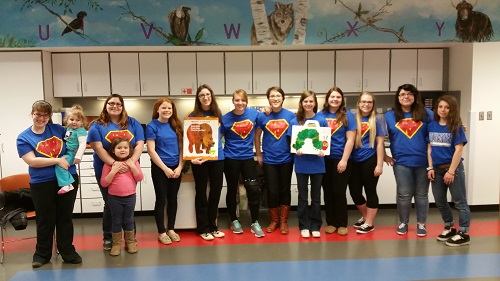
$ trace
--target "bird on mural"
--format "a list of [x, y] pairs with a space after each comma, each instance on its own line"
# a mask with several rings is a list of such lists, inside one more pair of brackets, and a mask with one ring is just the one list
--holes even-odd
[[192, 9], [188, 7], [183, 5], [176, 9], [169, 12], [168, 17], [170, 28], [172, 35], [177, 38], [183, 42], [185, 42], [186, 38], [188, 34], [190, 21], [190, 16], [189, 11]]
[[85, 11], [81, 11], [77, 13], [77, 18], [70, 22], [68, 27], [67, 25], [65, 29], [64, 29], [61, 35], [61, 36], [72, 31], [72, 27], [75, 30], [79, 29], [84, 30], [84, 17], [88, 15], [87, 14]]

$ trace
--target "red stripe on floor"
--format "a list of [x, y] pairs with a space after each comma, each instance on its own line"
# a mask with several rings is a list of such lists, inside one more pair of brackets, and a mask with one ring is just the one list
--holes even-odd
[[[443, 224], [426, 224], [428, 235], [425, 237], [417, 237], [416, 232], [416, 223], [409, 226], [408, 234], [402, 235], [398, 235], [396, 232], [397, 225], [391, 225], [375, 226], [375, 230], [367, 234], [358, 234], [353, 227], [348, 227], [349, 234], [345, 236], [341, 236], [336, 233], [332, 234], [325, 234], [322, 227], [321, 238], [301, 238], [299, 228], [290, 228], [290, 233], [287, 235], [281, 235], [278, 229], [272, 233], [265, 233], [265, 237], [261, 238], [255, 237], [250, 231], [250, 229], [244, 229], [244, 234], [234, 234], [228, 229], [221, 230], [227, 235], [223, 238], [216, 238], [212, 241], [206, 241], [197, 235], [195, 231], [177, 231], [181, 238], [181, 242], [174, 242], [169, 245], [162, 245], [157, 240], [157, 233], [137, 233], [138, 248], [172, 247], [183, 246], [206, 246], [217, 245], [240, 244], [280, 243], [315, 242], [338, 242], [361, 241], [401, 240], [416, 239], [434, 239], [443, 231]], [[471, 223], [470, 232], [472, 242], [475, 237], [496, 236], [500, 236], [500, 221], [494, 221], [490, 222], [475, 222]], [[74, 236], [74, 244], [77, 250], [81, 251], [86, 250], [102, 250], [102, 235]], [[6, 244], [6, 252], [20, 252], [33, 251], [36, 240], [31, 239]], [[6, 237], [5, 240], [18, 239], [22, 237]]]

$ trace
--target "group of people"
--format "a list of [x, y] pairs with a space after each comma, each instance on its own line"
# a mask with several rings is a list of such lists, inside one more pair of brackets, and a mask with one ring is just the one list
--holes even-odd
[[[248, 94], [243, 90], [236, 90], [232, 96], [234, 109], [223, 115], [209, 85], [202, 85], [197, 89], [194, 106], [188, 117], [216, 117], [219, 121], [218, 160], [191, 159], [196, 192], [195, 201], [197, 232], [201, 238], [208, 241], [226, 236], [217, 226], [218, 206], [225, 174], [227, 185], [226, 205], [231, 222], [230, 230], [237, 235], [244, 232], [238, 217], [238, 191], [241, 180], [246, 191], [251, 220], [250, 230], [257, 238], [266, 236], [258, 221], [261, 200], [261, 181], [257, 179], [257, 163], [263, 167], [270, 223], [265, 229], [268, 234], [278, 229], [281, 234], [289, 234], [288, 221], [291, 202], [291, 177], [295, 170], [299, 194], [297, 212], [301, 238], [320, 237], [322, 222], [320, 196], [323, 187], [326, 218], [325, 234], [348, 235], [347, 188], [362, 217], [354, 225], [357, 233], [364, 234], [373, 231], [378, 206], [377, 183], [385, 162], [393, 166], [397, 189], [397, 207], [400, 223], [396, 231], [402, 235], [407, 234], [412, 201], [414, 197], [417, 211], [417, 236], [427, 236], [425, 225], [428, 211], [428, 189], [430, 180], [437, 207], [441, 212], [445, 227], [437, 239], [451, 246], [469, 245], [470, 212], [466, 198], [462, 150], [467, 141], [460, 118], [457, 100], [449, 95], [439, 97], [434, 112], [423, 106], [419, 91], [413, 85], [407, 84], [398, 87], [393, 108], [382, 116], [376, 114], [375, 95], [366, 91], [359, 95], [355, 115], [346, 109], [344, 94], [339, 87], [329, 89], [319, 112], [317, 96], [313, 91], [305, 91], [301, 96], [296, 114], [284, 108], [285, 92], [279, 87], [270, 87], [266, 93], [269, 104], [264, 113], [248, 107]], [[159, 243], [170, 244], [181, 239], [174, 229], [177, 209], [177, 196], [181, 182], [183, 166], [183, 127], [173, 100], [160, 97], [153, 106], [152, 121], [148, 123], [145, 131], [139, 122], [126, 113], [123, 97], [113, 93], [106, 100], [98, 118], [91, 123], [87, 137], [84, 128], [86, 119], [80, 106], [74, 106], [65, 118], [67, 127], [51, 123], [52, 105], [42, 100], [34, 102], [31, 111], [33, 125], [22, 132], [17, 139], [18, 154], [29, 166], [30, 184], [37, 217], [37, 243], [32, 265], [35, 269], [49, 262], [52, 254], [53, 235], [57, 231], [56, 246], [64, 261], [76, 264], [83, 262], [73, 246], [72, 213], [79, 181], [75, 166], [80, 160], [87, 141], [93, 150], [95, 175], [105, 203], [103, 214], [103, 248], [113, 256], [120, 255], [123, 237], [128, 253], [136, 253], [134, 210], [136, 199], [136, 185], [144, 176], [138, 162], [146, 144], [151, 160], [151, 173], [156, 196], [154, 211]], [[306, 153], [299, 147], [294, 154], [290, 153], [292, 126], [311, 124], [331, 129], [330, 153], [317, 148], [317, 154]], [[459, 213], [458, 231], [446, 196], [448, 187]], [[384, 140], [389, 135], [391, 156], [385, 155]], [[165, 207], [167, 211], [167, 225], [165, 225]]]

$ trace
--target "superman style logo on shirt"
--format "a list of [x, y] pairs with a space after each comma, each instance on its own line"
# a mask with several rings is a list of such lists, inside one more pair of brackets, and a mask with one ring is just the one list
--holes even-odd
[[126, 139], [130, 142], [134, 137], [134, 135], [128, 130], [111, 130], [113, 131], [109, 131], [107, 135], [105, 137], [106, 140], [110, 143], [114, 140], [118, 138], [121, 138]]
[[335, 133], [338, 129], [342, 127], [343, 123], [341, 122], [337, 122], [337, 119], [335, 118], [326, 118], [328, 125], [331, 129], [331, 135], [335, 134]]
[[417, 122], [410, 118], [405, 118], [396, 123], [396, 128], [397, 128], [405, 135], [410, 139], [416, 134], [423, 124], [423, 122], [421, 121]]
[[62, 152], [63, 144], [63, 140], [57, 137], [54, 136], [50, 138], [39, 142], [36, 147], [36, 151], [41, 154], [50, 158], [57, 158], [60, 154]]
[[364, 137], [366, 133], [370, 130], [370, 124], [367, 122], [362, 122], [361, 125], [361, 137]]
[[231, 128], [231, 130], [241, 137], [243, 139], [245, 139], [251, 132], [253, 128], [253, 122], [247, 119], [248, 120], [238, 121], [240, 122], [235, 122]]
[[278, 140], [280, 139], [282, 135], [286, 132], [289, 126], [288, 122], [284, 119], [278, 119], [276, 120], [271, 120], [266, 124], [265, 128]]

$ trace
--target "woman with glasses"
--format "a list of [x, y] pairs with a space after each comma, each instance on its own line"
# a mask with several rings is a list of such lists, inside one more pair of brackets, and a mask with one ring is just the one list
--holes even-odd
[[[99, 187], [105, 203], [103, 213], [103, 246], [104, 250], [111, 250], [112, 240], [112, 233], [111, 229], [112, 225], [111, 214], [107, 201], [108, 197], [108, 190], [100, 185], [103, 166], [105, 163], [111, 166], [115, 161], [107, 152], [113, 140], [117, 138], [123, 138], [128, 140], [133, 148], [133, 154], [131, 158], [133, 162], [138, 161], [143, 151], [145, 138], [144, 135], [144, 130], [139, 122], [128, 115], [125, 109], [123, 97], [118, 94], [112, 94], [106, 98], [103, 108], [98, 118], [92, 122], [88, 134], [87, 140], [93, 150], [94, 164], [94, 170]], [[127, 172], [126, 165], [123, 165], [125, 170], [120, 172]]]
[[[194, 176], [196, 193], [195, 198], [195, 207], [197, 226], [197, 231], [201, 238], [207, 241], [215, 240], [213, 238], [221, 238], [226, 235], [218, 230], [217, 223], [218, 207], [223, 183], [224, 161], [224, 153], [221, 138], [222, 137], [221, 128], [222, 115], [215, 98], [213, 91], [209, 85], [204, 84], [198, 87], [193, 111], [187, 115], [190, 117], [217, 117], [219, 121], [218, 160], [203, 160], [200, 158], [191, 160], [191, 168]], [[207, 185], [209, 181], [210, 187], [208, 198], [207, 197]]]
[[[39, 268], [50, 261], [52, 255], [54, 231], [57, 231], [57, 249], [65, 262], [73, 264], [80, 264], [82, 259], [73, 246], [73, 229], [72, 216], [79, 179], [75, 165], [70, 165], [63, 156], [67, 152], [64, 140], [66, 129], [60, 125], [51, 123], [52, 105], [40, 99], [32, 105], [31, 116], [34, 124], [20, 133], [16, 141], [19, 157], [29, 165], [30, 187], [32, 198], [37, 216], [36, 221], [37, 242], [32, 264], [32, 268]], [[55, 164], [69, 171], [74, 179], [74, 189], [62, 195], [57, 194], [59, 187], [54, 168]]]
[[400, 85], [395, 94], [395, 100], [393, 109], [384, 114], [387, 125], [388, 132], [392, 157], [386, 156], [384, 160], [386, 163], [393, 166], [396, 181], [397, 195], [396, 200], [400, 223], [396, 231], [399, 235], [403, 235], [407, 233], [410, 213], [412, 206], [412, 198], [415, 199], [417, 218], [417, 227], [416, 232], [417, 236], [427, 236], [427, 231], [425, 227], [428, 211], [428, 197], [429, 181], [426, 168], [428, 163], [427, 155], [428, 125], [433, 119], [434, 113], [423, 106], [420, 93], [416, 87], [410, 84]]

